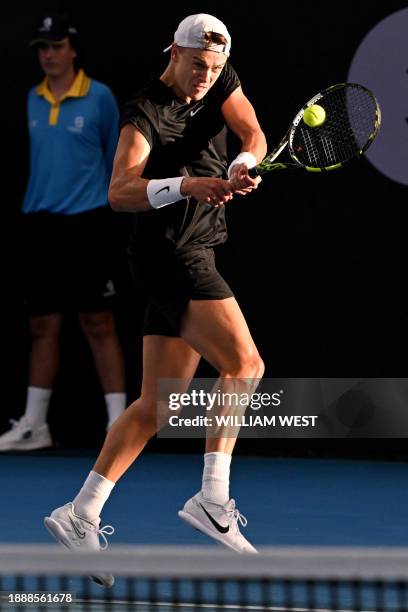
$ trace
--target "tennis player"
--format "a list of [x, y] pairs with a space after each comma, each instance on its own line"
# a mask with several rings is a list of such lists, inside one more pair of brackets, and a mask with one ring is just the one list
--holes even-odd
[[[129, 252], [132, 274], [148, 300], [144, 325], [142, 396], [127, 409], [110, 430], [96, 464], [73, 501], [55, 510], [45, 520], [46, 527], [61, 542], [71, 548], [100, 549], [99, 536], [112, 532], [111, 526], [100, 529], [100, 513], [116, 482], [134, 461], [157, 430], [157, 386], [160, 379], [192, 379], [202, 356], [218, 370], [221, 386], [235, 379], [258, 380], [263, 376], [264, 367], [243, 315], [230, 288], [216, 269], [213, 247], [226, 241], [225, 205], [237, 194], [247, 195], [256, 188], [260, 179], [250, 177], [247, 172], [266, 154], [266, 141], [251, 104], [243, 93], [238, 76], [229, 62], [231, 39], [226, 26], [212, 15], [189, 15], [180, 23], [170, 47], [170, 60], [163, 74], [140, 91], [123, 109], [120, 134], [108, 198], [114, 210], [135, 213]], [[239, 524], [246, 524], [229, 495], [229, 478], [231, 455], [236, 439], [221, 433], [219, 437], [207, 437], [202, 489], [187, 502], [179, 515], [194, 527], [236, 551], [254, 553], [255, 549], [240, 532]], [[226, 150], [226, 126], [240, 138], [242, 152], [228, 166]], [[106, 585], [112, 584], [112, 576], [95, 576], [96, 580]]]

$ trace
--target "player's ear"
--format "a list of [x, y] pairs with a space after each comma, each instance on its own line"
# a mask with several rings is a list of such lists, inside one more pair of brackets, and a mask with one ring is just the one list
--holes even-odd
[[179, 59], [180, 51], [179, 47], [175, 44], [173, 44], [171, 48], [171, 61], [177, 63], [178, 59]]

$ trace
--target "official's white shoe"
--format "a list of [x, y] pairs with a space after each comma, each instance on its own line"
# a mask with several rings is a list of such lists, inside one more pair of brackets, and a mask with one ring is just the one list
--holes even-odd
[[[98, 551], [106, 549], [108, 545], [106, 535], [112, 535], [114, 532], [114, 527], [107, 525], [101, 528], [97, 525], [75, 514], [74, 504], [71, 502], [54, 510], [49, 517], [44, 517], [44, 525], [57, 541], [67, 547], [75, 551], [87, 550], [93, 550]], [[89, 575], [91, 579], [101, 586], [111, 587], [114, 583], [114, 577], [109, 574], [98, 574], [94, 575]], [[99, 540], [100, 535], [105, 543], [101, 546]]]
[[12, 425], [11, 429], [0, 436], [0, 451], [18, 450], [22, 451], [29, 450], [35, 450], [52, 446], [52, 440], [47, 423], [39, 427], [34, 427], [24, 415], [17, 421], [13, 419], [9, 421]]
[[183, 509], [177, 513], [181, 518], [193, 527], [228, 547], [240, 553], [248, 553], [253, 554], [258, 552], [245, 538], [240, 532], [238, 523], [245, 527], [247, 523], [247, 519], [241, 514], [235, 506], [235, 500], [231, 499], [224, 505], [217, 504], [205, 499], [201, 491], [187, 501]]

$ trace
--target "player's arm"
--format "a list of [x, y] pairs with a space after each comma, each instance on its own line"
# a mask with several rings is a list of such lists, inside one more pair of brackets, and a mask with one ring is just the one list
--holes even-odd
[[148, 181], [142, 177], [150, 152], [150, 146], [144, 135], [131, 124], [127, 124], [121, 130], [115, 155], [113, 164], [113, 168], [108, 195], [109, 202], [113, 210], [125, 212], [136, 212], [152, 209], [147, 197], [147, 187]]
[[109, 190], [108, 199], [113, 210], [124, 212], [141, 212], [169, 205], [188, 196], [192, 196], [199, 201], [204, 201], [216, 206], [223, 204], [232, 198], [232, 192], [229, 181], [217, 178], [203, 177], [196, 177], [186, 178], [182, 176], [149, 180], [142, 177], [151, 149], [149, 143], [142, 133], [129, 123], [123, 127], [121, 131], [113, 165], [113, 170]]
[[248, 167], [253, 167], [265, 157], [267, 149], [266, 138], [259, 124], [254, 108], [248, 99], [244, 94], [241, 87], [237, 87], [226, 100], [222, 107], [222, 111], [225, 121], [228, 126], [241, 141], [242, 145], [240, 155], [232, 163], [229, 170], [230, 180], [235, 192], [246, 188], [252, 189], [258, 185], [258, 179], [252, 179], [248, 174]]

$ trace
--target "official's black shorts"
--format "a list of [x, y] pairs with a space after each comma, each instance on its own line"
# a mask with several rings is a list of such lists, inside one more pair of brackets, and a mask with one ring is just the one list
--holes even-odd
[[89, 212], [73, 215], [64, 215], [44, 212], [21, 215], [23, 247], [22, 269], [23, 279], [22, 291], [28, 316], [37, 316], [67, 311], [82, 312], [97, 312], [111, 309], [115, 290], [110, 271], [110, 215], [115, 214], [105, 205]]
[[179, 337], [182, 317], [190, 300], [219, 300], [233, 297], [233, 293], [228, 285], [216, 268], [215, 263], [214, 251], [210, 248], [202, 248], [180, 254], [170, 250], [159, 255], [154, 250], [128, 254], [131, 273], [136, 283], [144, 294], [147, 301], [143, 330], [143, 335], [159, 335], [175, 337]]

